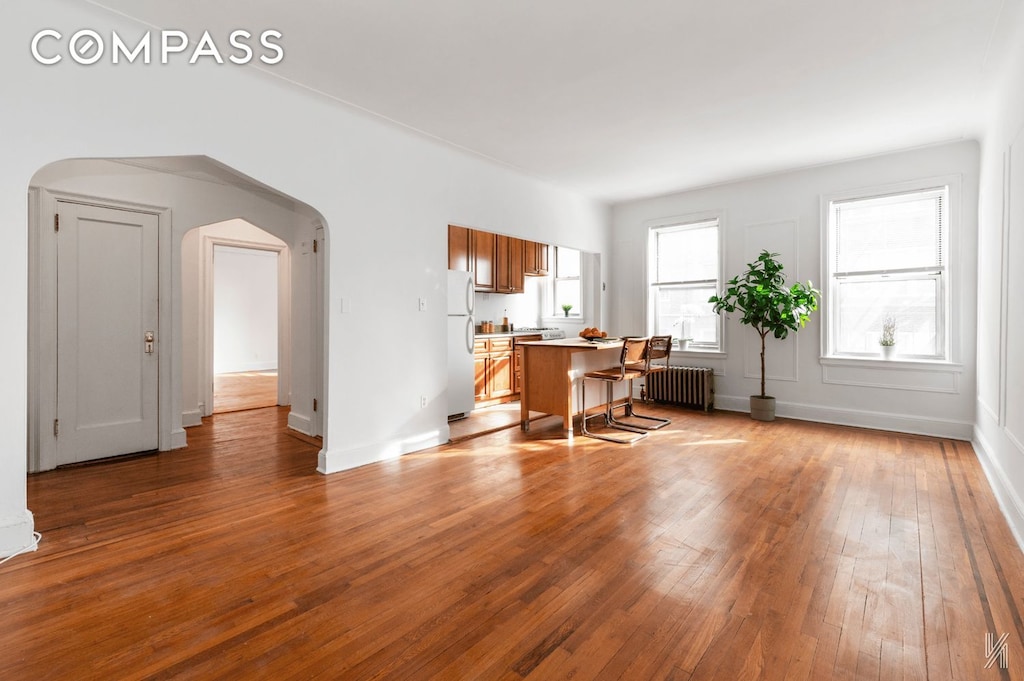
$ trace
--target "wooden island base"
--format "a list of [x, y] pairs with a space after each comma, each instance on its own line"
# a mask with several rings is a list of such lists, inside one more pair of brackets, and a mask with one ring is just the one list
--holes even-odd
[[[621, 350], [621, 341], [594, 343], [578, 339], [561, 339], [557, 340], [526, 342], [519, 344], [521, 373], [521, 430], [529, 431], [529, 415], [531, 411], [560, 416], [562, 420], [562, 429], [566, 437], [572, 437], [574, 416], [580, 411], [579, 398], [579, 384], [585, 372], [617, 366]], [[592, 381], [587, 385], [586, 402], [589, 410], [606, 404], [606, 387]], [[628, 385], [614, 385], [613, 400], [626, 397]]]

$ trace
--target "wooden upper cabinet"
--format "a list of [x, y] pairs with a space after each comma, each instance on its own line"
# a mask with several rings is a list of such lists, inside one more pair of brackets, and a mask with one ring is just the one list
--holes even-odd
[[547, 275], [549, 271], [548, 266], [548, 245], [530, 241], [524, 241], [524, 273], [528, 276], [534, 276]]
[[452, 225], [448, 226], [448, 269], [469, 271], [474, 274], [475, 290], [479, 292], [520, 293], [524, 291], [525, 275], [545, 272], [532, 271], [538, 264], [541, 251], [536, 247], [543, 246], [544, 260], [546, 270], [546, 245], [537, 244], [513, 237]]
[[472, 271], [472, 230], [464, 227], [449, 225], [448, 230], [448, 269], [453, 270]]
[[471, 230], [471, 237], [472, 246], [471, 251], [475, 285], [475, 290], [483, 292], [493, 292], [497, 291], [495, 255], [496, 251], [496, 234], [475, 230]]
[[495, 262], [496, 278], [496, 291], [502, 293], [522, 293], [524, 289], [523, 260], [523, 240], [503, 235], [497, 235], [496, 240]]
[[549, 244], [535, 243], [537, 258], [537, 267], [536, 274], [541, 275], [548, 275], [550, 270], [549, 267]]
[[524, 293], [524, 263], [523, 263], [525, 243], [522, 239], [516, 238], [509, 238], [509, 258], [508, 262], [509, 274], [509, 293]]

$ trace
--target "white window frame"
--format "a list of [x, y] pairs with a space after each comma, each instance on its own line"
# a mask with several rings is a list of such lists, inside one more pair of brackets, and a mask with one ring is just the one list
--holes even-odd
[[[647, 257], [643, 283], [646, 297], [646, 320], [645, 327], [649, 335], [656, 333], [656, 322], [657, 318], [655, 289], [659, 287], [678, 287], [680, 288], [712, 285], [716, 293], [721, 292], [724, 257], [724, 214], [718, 211], [709, 211], [653, 220], [647, 223]], [[699, 228], [711, 222], [716, 223], [717, 237], [717, 270], [715, 279], [699, 280], [686, 280], [678, 282], [655, 282], [657, 250], [657, 234], [661, 232]], [[681, 338], [673, 334], [673, 352], [703, 353], [724, 356], [725, 340], [724, 334], [725, 330], [723, 315], [717, 315], [716, 326], [717, 344], [705, 344], [689, 343], [685, 349], [680, 344]]]
[[[585, 316], [584, 267], [584, 252], [580, 249], [568, 247], [551, 246], [551, 270], [549, 291], [546, 303], [547, 313], [546, 317], [551, 319], [574, 320], [582, 320]], [[580, 304], [578, 308], [574, 308], [566, 315], [557, 302], [557, 284], [559, 280], [566, 281], [578, 281], [580, 290]], [[558, 251], [559, 247], [576, 251], [579, 256], [579, 275], [574, 277], [558, 277]]]
[[942, 267], [914, 268], [858, 274], [864, 281], [875, 279], [913, 278], [918, 279], [927, 272], [942, 272], [930, 275], [938, 280], [938, 295], [941, 300], [937, 314], [937, 346], [941, 349], [937, 355], [899, 355], [899, 363], [954, 365], [958, 356], [958, 338], [954, 331], [958, 326], [959, 293], [958, 288], [961, 179], [958, 174], [871, 187], [827, 195], [821, 197], [823, 310], [825, 318], [822, 328], [823, 361], [849, 363], [890, 362], [873, 353], [841, 353], [837, 351], [839, 310], [837, 301], [838, 295], [834, 281], [837, 248], [832, 206], [836, 203], [945, 189], [946, 193], [941, 238], [944, 246]]

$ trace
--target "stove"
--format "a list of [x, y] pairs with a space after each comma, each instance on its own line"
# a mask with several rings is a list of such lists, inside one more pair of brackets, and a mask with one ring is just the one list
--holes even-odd
[[516, 333], [521, 333], [540, 334], [542, 339], [543, 340], [565, 339], [566, 335], [563, 330], [551, 327], [517, 327], [515, 330]]

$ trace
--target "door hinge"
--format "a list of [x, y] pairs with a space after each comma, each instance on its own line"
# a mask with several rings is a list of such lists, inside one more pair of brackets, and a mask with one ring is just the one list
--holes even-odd
[[54, 419], [53, 426], [53, 433], [54, 437], [58, 437], [59, 435], [59, 419]]
[[55, 232], [59, 232], [59, 213], [55, 213], [54, 218], [54, 230]]
[[316, 253], [318, 252], [318, 242], [315, 238], [312, 243], [313, 243], [313, 252]]
[[318, 401], [315, 397], [313, 400], [313, 411], [316, 412], [317, 412], [318, 408]]

